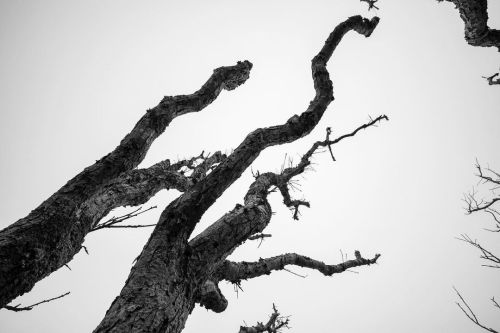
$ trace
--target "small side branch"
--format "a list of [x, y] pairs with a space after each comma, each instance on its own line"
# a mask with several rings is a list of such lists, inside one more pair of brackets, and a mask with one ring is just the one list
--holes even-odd
[[[447, 0], [445, 1], [453, 3], [458, 10], [459, 10], [460, 16], [464, 23], [464, 33], [466, 42], [472, 46], [489, 47], [496, 47], [500, 52], [500, 30], [492, 29], [488, 27], [488, 4], [487, 0]], [[444, 0], [439, 0], [437, 1], [441, 2]]]
[[368, 10], [375, 9], [379, 10], [379, 8], [374, 4], [378, 2], [378, 0], [359, 0], [362, 2], [366, 2], [368, 5]]
[[310, 159], [319, 147], [328, 147], [333, 161], [336, 161], [332, 151], [331, 146], [347, 138], [353, 137], [360, 131], [376, 125], [383, 120], [389, 121], [389, 118], [385, 115], [381, 115], [373, 119], [370, 116], [370, 121], [360, 126], [351, 132], [341, 136], [332, 140], [330, 139], [331, 131], [330, 127], [327, 128], [326, 133], [326, 139], [323, 141], [317, 141], [312, 146], [302, 157], [299, 163], [295, 166], [284, 169], [279, 175], [276, 175], [276, 185], [280, 191], [283, 197], [284, 204], [294, 211], [293, 216], [294, 220], [298, 220], [299, 208], [302, 204], [302, 206], [310, 207], [310, 203], [304, 200], [292, 200], [289, 193], [288, 186], [292, 178], [304, 172], [306, 168], [311, 164]]
[[64, 297], [70, 294], [70, 292], [67, 292], [63, 294], [49, 299], [43, 300], [34, 304], [28, 306], [22, 307], [19, 304], [15, 306], [11, 306], [7, 305], [3, 308], [16, 312], [25, 311], [29, 311], [33, 309], [35, 307], [44, 303], [47, 303]]
[[500, 258], [494, 254], [490, 251], [486, 249], [480, 244], [476, 240], [472, 240], [468, 235], [464, 234], [462, 234], [460, 238], [457, 238], [457, 239], [465, 242], [470, 245], [475, 247], [481, 251], [482, 253], [480, 257], [481, 258], [493, 264], [483, 264], [483, 266], [487, 267], [496, 268], [500, 268]]
[[479, 319], [477, 317], [469, 305], [455, 287], [453, 287], [453, 288], [457, 294], [460, 300], [459, 302], [456, 302], [457, 305], [468, 318], [477, 326], [489, 332], [494, 333], [499, 333], [498, 331], [492, 328], [487, 327], [480, 323]]
[[495, 208], [495, 204], [500, 200], [500, 196], [498, 196], [497, 191], [500, 187], [500, 174], [497, 172], [489, 168], [484, 168], [476, 161], [477, 176], [481, 185], [489, 186], [488, 190], [496, 196], [491, 199], [486, 200], [484, 199], [479, 199], [475, 188], [471, 192], [464, 195], [464, 201], [466, 204], [466, 213], [470, 214], [475, 212], [482, 211], [491, 215], [496, 223], [496, 230], [489, 230], [495, 232], [500, 232], [500, 212]]
[[284, 328], [289, 328], [288, 323], [289, 325], [289, 317], [282, 317], [273, 303], [273, 312], [270, 317], [266, 324], [259, 322], [254, 326], [249, 327], [243, 326], [240, 327], [239, 333], [259, 333], [263, 332], [272, 333], [278, 333]]
[[107, 228], [139, 228], [155, 226], [157, 224], [139, 225], [116, 225], [129, 219], [137, 216], [147, 212], [153, 209], [157, 208], [157, 206], [152, 206], [145, 210], [142, 210], [142, 207], [140, 207], [131, 212], [121, 216], [112, 218], [107, 221], [98, 224], [91, 229], [91, 232]]
[[199, 304], [207, 309], [215, 312], [216, 313], [220, 313], [224, 311], [227, 307], [228, 303], [227, 299], [225, 298], [218, 286], [216, 281], [208, 280], [202, 285], [198, 301]]
[[500, 85], [500, 78], [499, 76], [496, 80], [495, 78], [500, 75], [500, 73], [496, 73], [492, 75], [487, 77], [483, 76], [481, 77], [487, 80], [489, 85]]
[[249, 279], [264, 275], [269, 275], [272, 271], [279, 270], [284, 270], [286, 265], [293, 265], [306, 268], [314, 269], [327, 276], [343, 272], [350, 268], [361, 266], [370, 265], [376, 263], [381, 254], [377, 254], [371, 259], [366, 259], [362, 257], [359, 251], [355, 251], [355, 259], [345, 261], [339, 264], [332, 265], [328, 265], [320, 261], [301, 255], [294, 253], [289, 253], [265, 259], [260, 259], [256, 262], [241, 262], [237, 263], [226, 260], [221, 266], [220, 271], [221, 278], [233, 282]]

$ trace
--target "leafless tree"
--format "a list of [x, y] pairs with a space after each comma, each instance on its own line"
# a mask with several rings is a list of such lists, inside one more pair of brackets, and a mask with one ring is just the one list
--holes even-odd
[[[488, 26], [488, 0], [438, 0], [439, 3], [445, 1], [453, 3], [458, 10], [459, 10], [460, 16], [464, 23], [465, 40], [472, 46], [489, 47], [496, 47], [500, 53], [500, 30], [492, 29]], [[489, 76], [482, 76], [487, 80], [489, 85], [500, 85], [500, 78], [495, 79], [500, 73], [496, 73]]]
[[[253, 130], [230, 155], [220, 153], [205, 154], [173, 163], [166, 159], [146, 169], [137, 169], [152, 143], [163, 132], [173, 119], [187, 113], [200, 111], [216, 99], [222, 90], [232, 90], [243, 84], [249, 77], [252, 65], [248, 60], [232, 66], [217, 68], [203, 86], [193, 94], [164, 97], [157, 106], [147, 111], [116, 149], [81, 172], [28, 215], [0, 232], [0, 307], [12, 307], [7, 304], [16, 297], [31, 290], [35, 283], [68, 263], [83, 247], [84, 238], [89, 232], [105, 228], [118, 227], [121, 222], [141, 212], [137, 211], [105, 222], [100, 222], [112, 209], [126, 205], [136, 206], [144, 203], [162, 189], [177, 189], [183, 193], [164, 209], [146, 245], [137, 259], [119, 296], [115, 299], [95, 332], [180, 332], [195, 305], [199, 304], [215, 312], [224, 311], [228, 303], [217, 285], [224, 280], [240, 285], [241, 281], [284, 269], [289, 264], [317, 270], [327, 276], [343, 272], [352, 267], [374, 264], [380, 255], [365, 260], [357, 250], [353, 259], [332, 265], [294, 253], [290, 253], [253, 262], [232, 262], [226, 258], [247, 239], [266, 237], [262, 233], [271, 220], [272, 212], [267, 197], [276, 188], [283, 196], [285, 205], [293, 211], [294, 218], [298, 218], [299, 206], [309, 206], [308, 201], [291, 199], [289, 188], [291, 179], [305, 171], [314, 152], [321, 147], [329, 147], [389, 118], [380, 116], [357, 128], [348, 134], [332, 139], [328, 130], [326, 140], [315, 142], [297, 164], [284, 169], [281, 173], [257, 173], [245, 196], [243, 205], [238, 204], [190, 241], [191, 234], [204, 213], [249, 166], [265, 148], [291, 142], [305, 136], [313, 130], [333, 99], [332, 85], [326, 65], [343, 36], [352, 29], [368, 38], [378, 24], [378, 17], [369, 20], [356, 15], [338, 25], [329, 36], [320, 52], [312, 59], [312, 75], [316, 94], [303, 114], [291, 116], [284, 124]], [[286, 321], [276, 321], [279, 316], [275, 310], [275, 320], [267, 326], [277, 328]]]
[[[484, 168], [476, 161], [477, 176], [481, 187], [487, 187], [488, 192], [493, 196], [487, 199], [480, 198], [476, 190], [474, 189], [463, 197], [466, 204], [466, 210], [467, 214], [482, 212], [489, 214], [493, 219], [495, 223], [494, 229], [488, 229], [488, 231], [497, 233], [500, 232], [500, 213], [495, 206], [500, 200], [500, 196], [497, 192], [500, 187], [500, 174], [489, 168]], [[481, 266], [500, 269], [500, 257], [489, 250], [482, 245], [476, 240], [465, 234], [458, 238], [459, 239], [479, 250], [481, 259], [485, 262]], [[494, 333], [499, 333], [495, 329], [485, 326], [480, 322], [477, 316], [462, 295], [455, 289], [459, 299], [458, 306], [473, 323], [487, 331]], [[500, 311], [500, 307], [494, 297], [491, 298], [493, 306]]]

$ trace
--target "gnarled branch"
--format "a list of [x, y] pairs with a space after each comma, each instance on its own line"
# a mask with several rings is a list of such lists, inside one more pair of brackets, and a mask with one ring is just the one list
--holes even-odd
[[490, 47], [496, 47], [500, 52], [500, 30], [492, 29], [488, 27], [488, 4], [487, 0], [445, 0], [454, 4], [459, 11], [461, 19], [464, 21], [465, 40], [472, 46]]
[[[328, 38], [323, 48], [312, 60], [312, 75], [316, 94], [306, 111], [299, 116], [293, 116], [285, 124], [258, 129], [249, 134], [235, 150], [207, 176], [167, 206], [161, 215], [157, 225], [134, 266], [121, 293], [114, 301], [100, 325], [96, 328], [95, 333], [106, 332], [112, 329], [116, 331], [126, 331], [130, 326], [130, 316], [122, 316], [123, 310], [133, 304], [134, 317], [155, 318], [146, 328], [151, 331], [161, 331], [168, 325], [178, 327], [182, 327], [186, 317], [157, 310], [161, 308], [171, 306], [171, 301], [179, 302], [187, 314], [191, 309], [191, 294], [201, 287], [179, 283], [186, 280], [186, 275], [192, 274], [203, 282], [210, 277], [210, 270], [202, 270], [186, 263], [187, 258], [190, 264], [196, 261], [196, 255], [203, 256], [201, 252], [194, 250], [188, 241], [195, 227], [205, 212], [222, 194], [251, 164], [265, 148], [294, 141], [308, 134], [317, 124], [333, 98], [333, 88], [325, 65], [344, 35], [352, 29], [366, 36], [370, 36], [380, 19], [376, 18], [368, 20], [358, 16], [353, 16], [337, 26]], [[267, 211], [266, 202], [255, 201], [251, 207], [250, 215], [241, 214], [242, 207], [235, 208], [230, 214], [244, 218], [258, 218], [258, 210], [263, 209]], [[155, 297], [144, 297], [153, 293]], [[216, 256], [222, 252], [215, 250]], [[169, 278], [165, 280], [165, 274], [169, 274]], [[172, 315], [177, 322], [172, 323]]]
[[234, 262], [227, 260], [222, 264], [217, 274], [222, 279], [234, 282], [253, 278], [265, 275], [269, 275], [272, 271], [285, 269], [286, 265], [293, 265], [316, 270], [327, 276], [343, 272], [350, 268], [374, 264], [381, 255], [377, 254], [371, 259], [366, 259], [362, 257], [359, 251], [355, 251], [355, 259], [345, 261], [339, 264], [329, 265], [317, 260], [301, 255], [294, 253], [289, 253], [270, 258], [262, 259], [256, 262]]

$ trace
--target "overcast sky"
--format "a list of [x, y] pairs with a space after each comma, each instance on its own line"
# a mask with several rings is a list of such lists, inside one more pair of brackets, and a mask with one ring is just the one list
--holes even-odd
[[[378, 264], [327, 278], [316, 271], [289, 267], [305, 279], [283, 271], [244, 282], [238, 295], [230, 284], [220, 283], [230, 305], [222, 315], [196, 307], [183, 332], [237, 332], [240, 325], [267, 320], [274, 302], [282, 314], [291, 315], [291, 332], [479, 332], [457, 308], [453, 286], [460, 290], [486, 325], [500, 328], [500, 318], [488, 299], [500, 295], [498, 272], [481, 266], [477, 251], [454, 238], [465, 232], [500, 253], [498, 236], [482, 230], [493, 225], [485, 215], [465, 216], [462, 195], [477, 184], [474, 167], [475, 159], [500, 171], [500, 90], [480, 77], [498, 72], [499, 54], [493, 49], [472, 48], [463, 40], [463, 23], [453, 5], [432, 0], [380, 0], [380, 24], [369, 39], [352, 32], [345, 36], [329, 63], [335, 98], [317, 128], [308, 136], [292, 144], [266, 149], [252, 167], [254, 171], [278, 171], [286, 154], [297, 159], [314, 141], [324, 138], [326, 126], [331, 126], [335, 135], [346, 133], [378, 114], [387, 114], [391, 120], [334, 146], [335, 164], [327, 153], [315, 155], [314, 170], [299, 178], [302, 191], [293, 195], [311, 201], [311, 209], [302, 209], [301, 220], [295, 222], [278, 193], [270, 197], [275, 214], [266, 232], [274, 234], [257, 249], [258, 243], [248, 242], [232, 255], [234, 260], [252, 260], [288, 252], [297, 252], [331, 264], [341, 262], [341, 250], [352, 258], [355, 249], [367, 257], [382, 253]], [[204, 111], [179, 117], [153, 145], [141, 167], [168, 158], [173, 160], [219, 150], [229, 152], [254, 128], [278, 124], [305, 110], [314, 94], [309, 64], [335, 26], [351, 15], [360, 14], [370, 17], [376, 13], [357, 0], [299, 1], [0, 1], [0, 183], [0, 228], [4, 228], [32, 210], [78, 172], [112, 150], [148, 108], [155, 106], [164, 95], [189, 94], [200, 88], [215, 68], [247, 59], [254, 64], [249, 81], [234, 91], [225, 91]], [[152, 229], [102, 230], [87, 236], [85, 243], [90, 255], [80, 252], [70, 264], [37, 284], [33, 291], [13, 302], [26, 305], [70, 291], [66, 298], [20, 313], [0, 310], [0, 332], [91, 332], [123, 286], [133, 261], [144, 245]], [[242, 201], [252, 179], [249, 169], [203, 217], [197, 232]], [[163, 208], [180, 193], [162, 191], [147, 204], [160, 207], [134, 220], [138, 223], [154, 223]], [[500, 2], [490, 1], [490, 26], [500, 28]], [[112, 214], [131, 211], [130, 207]]]

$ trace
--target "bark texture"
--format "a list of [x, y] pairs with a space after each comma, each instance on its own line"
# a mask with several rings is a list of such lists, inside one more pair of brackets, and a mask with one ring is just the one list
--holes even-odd
[[440, 0], [443, 1], [447, 1], [453, 3], [459, 11], [460, 16], [464, 23], [464, 29], [465, 39], [471, 46], [492, 47], [496, 47], [500, 52], [500, 30], [488, 28], [488, 5], [487, 0]]
[[[295, 115], [282, 125], [258, 129], [249, 134], [238, 147], [207, 175], [188, 189], [164, 209], [151, 236], [137, 260], [120, 294], [112, 304], [101, 323], [93, 332], [180, 332], [196, 302], [216, 312], [224, 311], [228, 303], [217, 286], [220, 279], [226, 279], [219, 269], [225, 266], [227, 256], [243, 242], [266, 227], [271, 218], [271, 208], [267, 200], [270, 188], [276, 186], [286, 192], [286, 181], [299, 172], [292, 168], [280, 175], [269, 173], [258, 175], [246, 194], [243, 205], [236, 205], [234, 209], [223, 216], [192, 240], [188, 241], [194, 228], [204, 213], [249, 166], [266, 147], [291, 142], [308, 134], [318, 123], [333, 98], [333, 91], [326, 64], [345, 33], [352, 30], [368, 37], [377, 25], [378, 18], [368, 20], [356, 15], [339, 24], [330, 35], [321, 51], [312, 59], [312, 75], [316, 93], [307, 110], [300, 115]], [[297, 207], [303, 203], [284, 198], [288, 206]], [[365, 261], [359, 263], [367, 266], [379, 257]], [[299, 164], [298, 168], [303, 171], [306, 166]]]
[[148, 169], [142, 170], [134, 170], [143, 159], [152, 143], [165, 129], [174, 118], [187, 113], [200, 111], [214, 100], [223, 89], [231, 90], [244, 83], [248, 79], [252, 63], [245, 61], [233, 66], [218, 68], [201, 88], [193, 94], [163, 98], [157, 106], [147, 111], [129, 134], [125, 136], [115, 150], [102, 158], [76, 176], [28, 215], [14, 223], [0, 232], [0, 308], [4, 307], [14, 298], [32, 289], [35, 283], [69, 262], [81, 248], [85, 236], [100, 219], [109, 213], [111, 209], [125, 205], [137, 205], [145, 202], [158, 191], [164, 188], [174, 188], [184, 191], [205, 175], [200, 170], [195, 177], [186, 177], [179, 171], [182, 166], [178, 164], [170, 165], [169, 161], [162, 162]]

